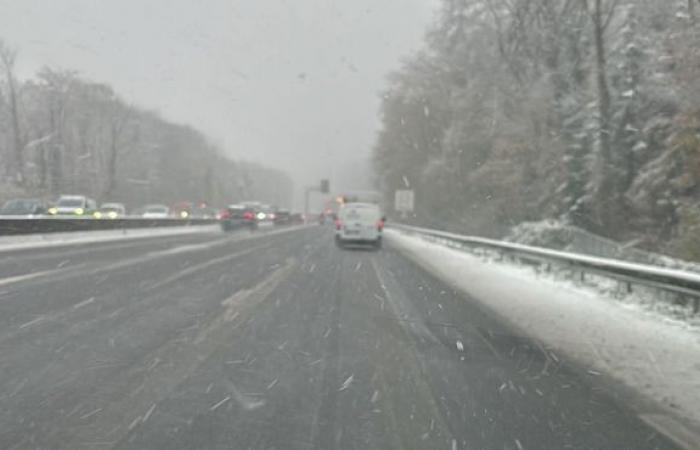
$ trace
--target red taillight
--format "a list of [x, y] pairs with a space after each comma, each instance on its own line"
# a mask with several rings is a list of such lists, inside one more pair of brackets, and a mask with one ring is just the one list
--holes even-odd
[[340, 219], [336, 219], [335, 224], [336, 230], [341, 230], [343, 225], [342, 221]]
[[243, 214], [243, 218], [246, 220], [252, 220], [254, 219], [254, 215], [252, 212], [248, 211], [247, 211]]
[[231, 212], [225, 209], [219, 212], [218, 215], [219, 220], [225, 220], [230, 218], [231, 216]]
[[379, 220], [377, 223], [377, 227], [378, 231], [382, 231], [384, 227], [384, 220]]

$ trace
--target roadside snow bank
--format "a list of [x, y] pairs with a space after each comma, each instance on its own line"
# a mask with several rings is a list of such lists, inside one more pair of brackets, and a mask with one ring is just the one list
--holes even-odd
[[690, 423], [693, 428], [700, 429], [700, 331], [684, 322], [671, 319], [628, 303], [620, 303], [593, 290], [564, 280], [558, 280], [538, 275], [530, 268], [488, 261], [464, 252], [393, 230], [386, 230], [387, 240], [400, 251], [437, 276], [466, 293], [523, 332], [568, 355], [593, 372], [606, 373]]
[[188, 226], [130, 229], [119, 230], [85, 231], [8, 236], [0, 237], [0, 252], [25, 249], [60, 246], [98, 242], [103, 242], [127, 239], [134, 239], [164, 236], [170, 236], [201, 233], [209, 233], [219, 230], [218, 225], [194, 225]]

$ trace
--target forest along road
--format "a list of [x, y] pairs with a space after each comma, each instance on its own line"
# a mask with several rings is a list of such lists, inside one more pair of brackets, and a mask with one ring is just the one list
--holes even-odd
[[387, 246], [381, 251], [336, 249], [330, 228], [304, 227], [267, 233], [201, 234], [0, 253], [0, 448], [94, 449], [269, 449], [481, 449], [674, 449], [674, 444], [639, 419], [601, 380], [519, 335], [483, 311], [476, 302], [442, 283]]

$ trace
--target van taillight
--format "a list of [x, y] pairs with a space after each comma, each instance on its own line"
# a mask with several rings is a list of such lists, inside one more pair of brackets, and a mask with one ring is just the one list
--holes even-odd
[[379, 231], [383, 231], [384, 225], [384, 220], [379, 220], [377, 223], [377, 230]]
[[225, 220], [230, 218], [231, 216], [231, 214], [229, 210], [225, 209], [219, 212], [218, 217], [221, 220]]
[[336, 229], [337, 230], [341, 230], [343, 225], [342, 221], [340, 219], [336, 219], [335, 223]]

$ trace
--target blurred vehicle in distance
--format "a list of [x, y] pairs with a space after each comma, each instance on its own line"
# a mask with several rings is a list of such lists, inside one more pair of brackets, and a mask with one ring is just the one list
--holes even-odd
[[97, 203], [95, 200], [82, 195], [61, 195], [55, 205], [48, 209], [48, 213], [52, 215], [63, 215], [86, 216], [92, 215], [97, 209]]
[[223, 231], [232, 231], [238, 229], [247, 228], [252, 230], [257, 227], [256, 211], [253, 208], [242, 205], [230, 205], [222, 210], [219, 214], [220, 223]]
[[273, 222], [277, 226], [289, 225], [291, 222], [291, 215], [290, 211], [283, 209], [278, 209], [274, 214]]
[[257, 212], [261, 210], [264, 206], [261, 202], [257, 201], [243, 201], [238, 204], [245, 207], [250, 208]]
[[33, 216], [42, 215], [47, 213], [47, 207], [45, 203], [38, 199], [13, 199], [6, 202], [0, 209], [0, 216]]
[[343, 205], [338, 214], [335, 224], [336, 229], [335, 234], [335, 240], [338, 247], [343, 248], [349, 244], [369, 244], [377, 249], [381, 248], [382, 242], [382, 236], [385, 220], [378, 205], [369, 203], [348, 203]]
[[185, 219], [193, 215], [193, 213], [195, 206], [193, 202], [186, 201], [182, 201], [175, 204], [170, 208], [170, 213], [173, 217]]
[[268, 228], [274, 226], [274, 220], [275, 214], [270, 205], [261, 204], [259, 208], [256, 213], [257, 224], [257, 228]]
[[170, 209], [168, 206], [160, 204], [152, 204], [144, 206], [142, 209], [141, 217], [154, 219], [167, 218], [170, 216]]
[[206, 219], [212, 219], [216, 218], [218, 213], [217, 208], [211, 206], [206, 202], [201, 202], [197, 204], [194, 204], [190, 212], [191, 217], [201, 218]]
[[299, 225], [304, 223], [304, 218], [303, 214], [299, 213], [292, 213], [290, 217], [290, 224]]
[[115, 219], [119, 217], [124, 217], [126, 214], [126, 210], [125, 206], [121, 203], [103, 203], [100, 207], [94, 214], [94, 217], [99, 219], [104, 218]]

